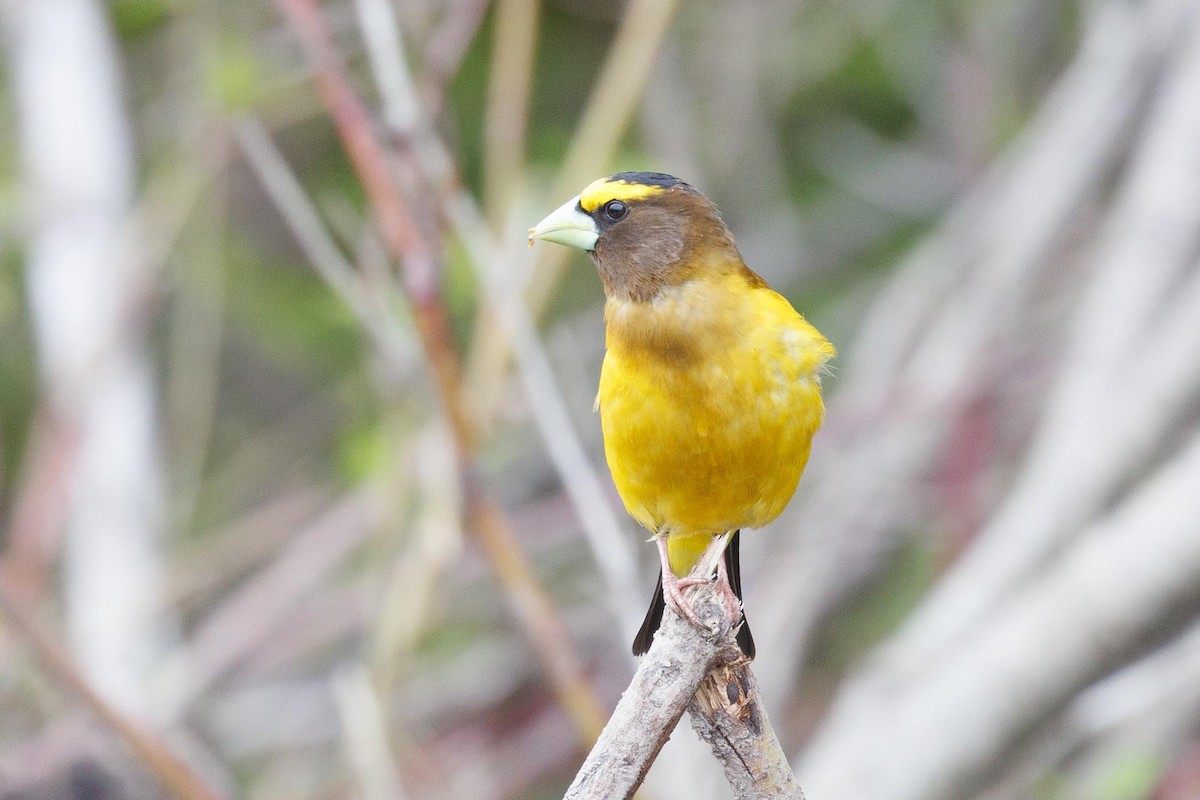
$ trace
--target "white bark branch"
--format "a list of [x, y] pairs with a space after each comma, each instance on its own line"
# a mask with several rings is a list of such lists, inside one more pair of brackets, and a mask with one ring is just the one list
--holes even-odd
[[[1178, 47], [1179, 59], [1169, 59], [1167, 77], [1148, 115], [1146, 126], [1095, 259], [1095, 273], [1073, 321], [1063, 370], [1015, 488], [967, 553], [908, 622], [890, 650], [903, 653], [910, 673], [919, 672], [983, 618], [1014, 585], [1034, 574], [1057, 544], [1076, 535], [1129, 473], [1148, 458], [1200, 389], [1200, 370], [1185, 366], [1195, 358], [1200, 322], [1193, 305], [1185, 308], [1184, 327], [1173, 330], [1171, 339], [1159, 340], [1149, 322], [1172, 304], [1167, 296], [1190, 267], [1200, 222], [1200, 105], [1194, 101], [1200, 89], [1200, 26], [1194, 25]], [[1157, 369], [1160, 358], [1172, 359], [1181, 348], [1185, 354], [1177, 371]], [[1112, 387], [1124, 375], [1128, 389]]]
[[691, 712], [697, 733], [710, 744], [739, 800], [804, 800], [764, 710], [755, 679], [744, 661], [731, 631], [721, 629], [726, 626], [719, 602], [709, 585], [688, 590], [695, 611], [710, 629], [704, 632], [668, 608], [652, 644], [595, 745], [566, 794], [564, 800], [613, 800], [632, 797], [686, 708]]
[[468, 193], [458, 186], [450, 153], [419, 114], [420, 110], [392, 7], [383, 0], [355, 0], [360, 26], [389, 127], [413, 147], [432, 181], [443, 188], [442, 207], [480, 280], [492, 319], [484, 321], [489, 331], [496, 324], [512, 349], [518, 377], [534, 412], [530, 414], [546, 447], [546, 451], [576, 509], [583, 532], [607, 586], [607, 594], [622, 625], [632, 635], [640, 622], [642, 609], [635, 604], [637, 571], [635, 553], [572, 422], [535, 324], [513, 275], [528, 276], [533, 262], [522, 241], [507, 234], [526, 229], [521, 220], [504, 219], [502, 236], [489, 237], [490, 223]]
[[903, 530], [923, 501], [908, 489], [922, 483], [944, 439], [948, 420], [994, 368], [998, 340], [1011, 343], [1030, 304], [1030, 292], [1047, 270], [1062, 267], [1052, 258], [1122, 153], [1144, 95], [1150, 90], [1172, 37], [1186, 13], [1177, 0], [1161, 0], [1139, 11], [1114, 2], [1095, 9], [1078, 56], [1009, 153], [933, 235], [905, 262], [865, 318], [857, 341], [844, 348], [838, 362], [846, 371], [830, 404], [827, 429], [819, 434], [795, 513], [785, 515], [776, 527], [787, 527], [791, 544], [770, 564], [768, 577], [753, 584], [774, 587], [766, 603], [750, 588], [749, 606], [767, 610], [755, 613], [755, 627], [779, 657], [762, 663], [760, 674], [768, 692], [784, 686], [804, 659], [811, 629], [833, 597], [877, 564], [897, 530]]
[[25, 272], [47, 398], [65, 427], [76, 432], [78, 444], [70, 469], [64, 564], [64, 587], [71, 640], [85, 674], [105, 699], [124, 711], [147, 711], [143, 680], [161, 643], [157, 638], [162, 570], [158, 549], [162, 520], [161, 471], [156, 440], [156, 390], [145, 348], [128, 329], [126, 317], [142, 290], [124, 233], [131, 208], [134, 176], [132, 141], [123, 106], [119, 60], [101, 3], [90, 0], [42, 0], [11, 7], [9, 17], [15, 34], [14, 69], [19, 106], [21, 144], [32, 219]]
[[1009, 598], [990, 624], [967, 635], [915, 685], [895, 685], [889, 702], [880, 703], [879, 685], [853, 682], [838, 700], [805, 757], [803, 775], [819, 796], [847, 800], [927, 800], [950, 797], [965, 776], [985, 765], [1039, 717], [1088, 682], [1125, 650], [1153, 629], [1162, 614], [1194, 594], [1200, 575], [1200, 522], [1192, 512], [1200, 473], [1200, 436], [1193, 437], [1177, 457], [1151, 478], [1110, 516], [1085, 532], [1052, 572]]
[[746, 662], [715, 668], [706, 678], [688, 706], [693, 728], [701, 739], [708, 743], [721, 765], [736, 798], [750, 800], [806, 800], [766, 714], [756, 678]]

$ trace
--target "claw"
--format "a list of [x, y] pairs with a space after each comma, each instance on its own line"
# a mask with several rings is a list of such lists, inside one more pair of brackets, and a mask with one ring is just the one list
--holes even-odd
[[702, 628], [707, 628], [696, 614], [687, 598], [683, 595], [683, 590], [692, 586], [707, 583], [704, 579], [687, 577], [682, 579], [669, 572], [663, 572], [663, 593], [666, 600], [677, 612], [684, 616], [696, 626]]
[[693, 586], [710, 584], [715, 580], [716, 588], [724, 613], [724, 627], [728, 629], [738, 624], [742, 618], [742, 606], [731, 586], [723, 558], [717, 559], [717, 574], [715, 579], [705, 576], [690, 575], [682, 578], [675, 575], [670, 568], [665, 535], [657, 539], [662, 569], [662, 586], [664, 598], [669, 605], [699, 628], [707, 629], [706, 625], [701, 621], [682, 591]]

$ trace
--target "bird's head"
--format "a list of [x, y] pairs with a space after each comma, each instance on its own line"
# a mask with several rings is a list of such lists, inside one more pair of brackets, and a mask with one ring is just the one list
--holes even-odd
[[653, 299], [663, 287], [678, 285], [705, 272], [742, 267], [733, 239], [713, 204], [692, 186], [672, 176], [659, 173], [627, 172], [596, 180], [529, 231], [530, 243], [537, 238], [587, 251], [596, 264], [608, 295], [638, 302]]

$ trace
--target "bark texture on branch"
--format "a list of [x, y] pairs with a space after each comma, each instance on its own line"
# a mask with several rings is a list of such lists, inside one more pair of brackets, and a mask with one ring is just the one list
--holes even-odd
[[806, 800], [770, 723], [758, 689], [758, 683], [746, 662], [717, 666], [706, 677], [688, 706], [693, 729], [710, 747], [722, 766], [735, 798], [752, 798], [756, 800]]
[[708, 630], [701, 630], [668, 609], [652, 645], [563, 800], [613, 800], [632, 797], [686, 708], [692, 713], [695, 731], [711, 746], [739, 800], [765, 800], [779, 798], [804, 799], [767, 718], [754, 679], [723, 616], [721, 606], [710, 586], [699, 586], [688, 591], [695, 611]]

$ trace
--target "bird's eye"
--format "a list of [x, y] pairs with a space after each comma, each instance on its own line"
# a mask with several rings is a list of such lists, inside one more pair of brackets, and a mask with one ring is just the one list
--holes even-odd
[[604, 207], [604, 212], [609, 219], [615, 221], [622, 219], [628, 212], [628, 206], [623, 202], [619, 200], [610, 200]]

